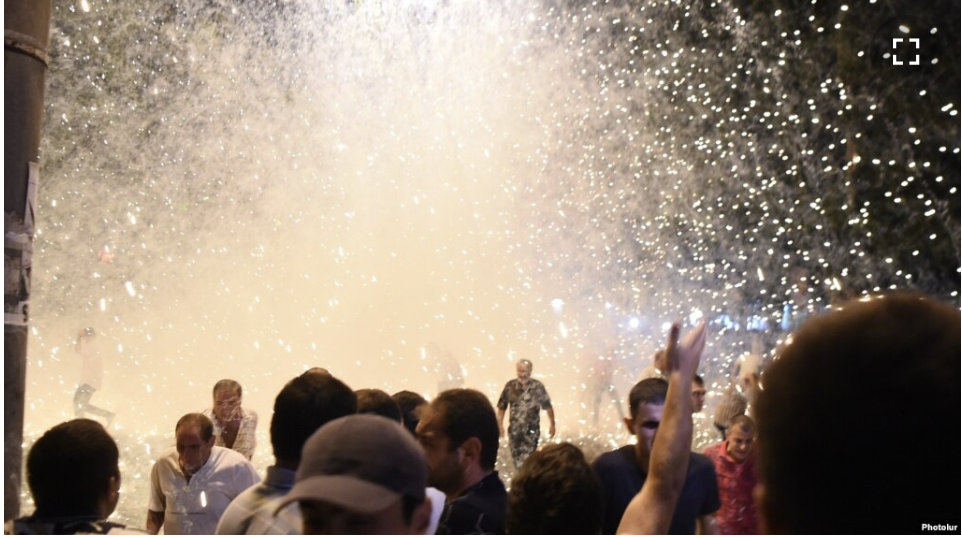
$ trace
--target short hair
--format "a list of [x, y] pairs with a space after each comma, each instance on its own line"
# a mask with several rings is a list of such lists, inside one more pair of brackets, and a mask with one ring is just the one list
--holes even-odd
[[100, 423], [89, 419], [75, 419], [55, 426], [42, 435], [33, 445], [28, 455], [26, 463], [27, 480], [37, 508], [36, 514], [43, 517], [62, 517], [97, 514], [98, 504], [104, 495], [110, 478], [120, 476], [118, 463], [119, 453], [116, 443]]
[[508, 497], [506, 520], [507, 531], [512, 534], [546, 535], [579, 534], [598, 534], [602, 527], [604, 500], [601, 484], [586, 460], [581, 450], [569, 443], [547, 445], [530, 455], [525, 461], [512, 482]]
[[439, 394], [429, 405], [440, 415], [440, 429], [449, 439], [449, 449], [459, 446], [468, 439], [475, 437], [481, 442], [480, 464], [483, 469], [493, 469], [496, 462], [499, 445], [499, 429], [494, 408], [486, 396], [477, 390], [469, 389], [450, 389]]
[[705, 386], [703, 378], [699, 375], [695, 374], [693, 378], [693, 382], [703, 387]]
[[411, 391], [404, 390], [396, 393], [391, 396], [400, 409], [402, 415], [404, 427], [414, 435], [416, 436], [415, 431], [420, 419], [420, 408], [428, 403], [421, 395]]
[[176, 424], [175, 429], [175, 435], [183, 427], [187, 427], [196, 426], [203, 441], [208, 442], [213, 436], [213, 423], [208, 417], [200, 413], [188, 413], [180, 418]]
[[242, 387], [237, 381], [230, 379], [223, 379], [216, 382], [211, 393], [216, 397], [217, 392], [225, 391], [236, 392], [239, 397], [242, 396]]
[[309, 371], [289, 381], [275, 399], [273, 415], [270, 426], [270, 438], [276, 458], [290, 462], [300, 461], [302, 448], [307, 439], [322, 426], [337, 418], [354, 414], [357, 410], [357, 399], [353, 391], [345, 384], [332, 376]]
[[726, 431], [731, 431], [738, 427], [742, 428], [754, 433], [757, 433], [757, 427], [755, 421], [747, 415], [741, 414], [743, 415], [738, 415], [732, 418]]
[[639, 407], [644, 404], [664, 405], [667, 396], [668, 382], [660, 378], [650, 378], [637, 382], [631, 390], [629, 395], [630, 413], [631, 418], [634, 419], [637, 415]]
[[516, 365], [521, 365], [525, 367], [526, 369], [534, 371], [533, 370], [533, 363], [531, 360], [524, 358], [517, 360]]
[[384, 391], [377, 389], [361, 389], [354, 392], [357, 398], [357, 414], [373, 414], [385, 417], [400, 423], [402, 422], [402, 418], [401, 411], [397, 403]]
[[[865, 301], [853, 301], [828, 314], [806, 321], [764, 375], [755, 411], [758, 427], [760, 480], [764, 485], [765, 495], [762, 508], [768, 522], [794, 534], [899, 533], [918, 532], [918, 522], [958, 519], [958, 499], [937, 487], [958, 459], [959, 435], [945, 421], [960, 392], [960, 311], [919, 295], [902, 293]], [[879, 440], [879, 434], [886, 431], [898, 432], [910, 438], [894, 444]]]

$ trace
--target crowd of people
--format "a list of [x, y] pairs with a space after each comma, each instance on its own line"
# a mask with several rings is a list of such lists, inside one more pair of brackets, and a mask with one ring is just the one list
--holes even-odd
[[[552, 438], [555, 432], [555, 415], [545, 385], [532, 378], [533, 362], [522, 360], [494, 406], [484, 393], [468, 388], [445, 389], [430, 401], [406, 390], [392, 396], [378, 389], [353, 390], [325, 369], [314, 368], [289, 381], [276, 397], [269, 430], [274, 460], [262, 477], [250, 462], [258, 416], [242, 406], [242, 386], [229, 379], [215, 384], [211, 409], [182, 416], [173, 427], [175, 444], [158, 457], [151, 470], [145, 532], [172, 534], [738, 534], [780, 533], [813, 534], [920, 532], [927, 523], [958, 527], [957, 502], [941, 486], [954, 487], [954, 477], [944, 471], [958, 455], [953, 419], [944, 415], [960, 392], [960, 311], [919, 295], [895, 294], [846, 304], [803, 324], [760, 378], [750, 377], [748, 390], [731, 390], [714, 418], [723, 438], [700, 453], [692, 451], [693, 413], [704, 407], [705, 385], [697, 373], [707, 331], [701, 324], [682, 337], [676, 323], [657, 361], [657, 375], [641, 380], [631, 390], [624, 425], [637, 442], [600, 455], [591, 463], [571, 442], [539, 446], [541, 412], [547, 413]], [[37, 509], [32, 515], [7, 522], [7, 534], [127, 534], [139, 532], [107, 520], [117, 505], [121, 480], [118, 447], [101, 423], [82, 417], [54, 426], [35, 442], [26, 461], [27, 481]], [[505, 414], [509, 414], [507, 435], [517, 470], [508, 492], [496, 467]]]

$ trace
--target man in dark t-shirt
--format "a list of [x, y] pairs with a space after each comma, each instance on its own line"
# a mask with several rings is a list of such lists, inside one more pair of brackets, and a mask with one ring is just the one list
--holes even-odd
[[[635, 385], [630, 394], [631, 418], [626, 418], [625, 423], [629, 430], [638, 437], [638, 442], [601, 455], [592, 465], [601, 482], [605, 501], [605, 513], [602, 530], [604, 534], [615, 534], [625, 509], [642, 487], [648, 475], [648, 465], [654, 438], [661, 420], [668, 384], [663, 379], [651, 378], [642, 381]], [[716, 534], [717, 530], [713, 514], [721, 507], [714, 467], [710, 460], [703, 455], [691, 453], [686, 478], [669, 530], [669, 534], [694, 534], [699, 531], [704, 534]]]
[[517, 364], [517, 378], [511, 380], [505, 385], [497, 404], [498, 425], [503, 435], [503, 420], [505, 412], [510, 405], [509, 431], [508, 431], [512, 455], [516, 468], [520, 468], [525, 459], [537, 448], [540, 435], [540, 413], [542, 409], [546, 410], [550, 422], [549, 429], [549, 437], [555, 436], [555, 417], [550, 398], [543, 384], [539, 381], [531, 378], [533, 363], [527, 359], [521, 359]]

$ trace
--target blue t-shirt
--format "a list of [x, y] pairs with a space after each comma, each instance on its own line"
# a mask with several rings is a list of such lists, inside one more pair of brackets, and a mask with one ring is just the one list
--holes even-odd
[[[625, 510], [630, 502], [641, 489], [647, 477], [638, 462], [634, 445], [628, 445], [599, 456], [592, 465], [602, 485], [605, 502], [605, 511], [602, 529], [602, 534], [615, 534]], [[690, 457], [687, 476], [667, 534], [692, 535], [696, 533], [696, 522], [698, 517], [712, 513], [720, 509], [720, 502], [715, 471], [710, 459], [700, 454], [692, 453]]]

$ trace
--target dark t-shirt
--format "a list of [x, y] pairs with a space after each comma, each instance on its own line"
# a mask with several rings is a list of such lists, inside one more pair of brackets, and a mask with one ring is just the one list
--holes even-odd
[[505, 517], [507, 497], [506, 490], [497, 473], [492, 472], [453, 501], [446, 504], [441, 516], [436, 534], [458, 535], [471, 534], [505, 534]]
[[518, 379], [512, 379], [505, 386], [498, 401], [497, 407], [504, 410], [511, 406], [509, 421], [509, 429], [513, 432], [527, 431], [540, 433], [540, 409], [551, 409], [552, 405], [545, 387], [540, 381], [531, 378], [524, 386]]
[[[615, 534], [625, 510], [629, 503], [641, 489], [647, 476], [638, 463], [634, 445], [628, 445], [599, 456], [592, 465], [602, 485], [605, 502], [605, 512], [602, 530], [603, 534]], [[669, 529], [668, 534], [695, 534], [697, 518], [717, 511], [720, 506], [717, 482], [714, 467], [710, 460], [701, 454], [691, 453], [687, 476]]]

